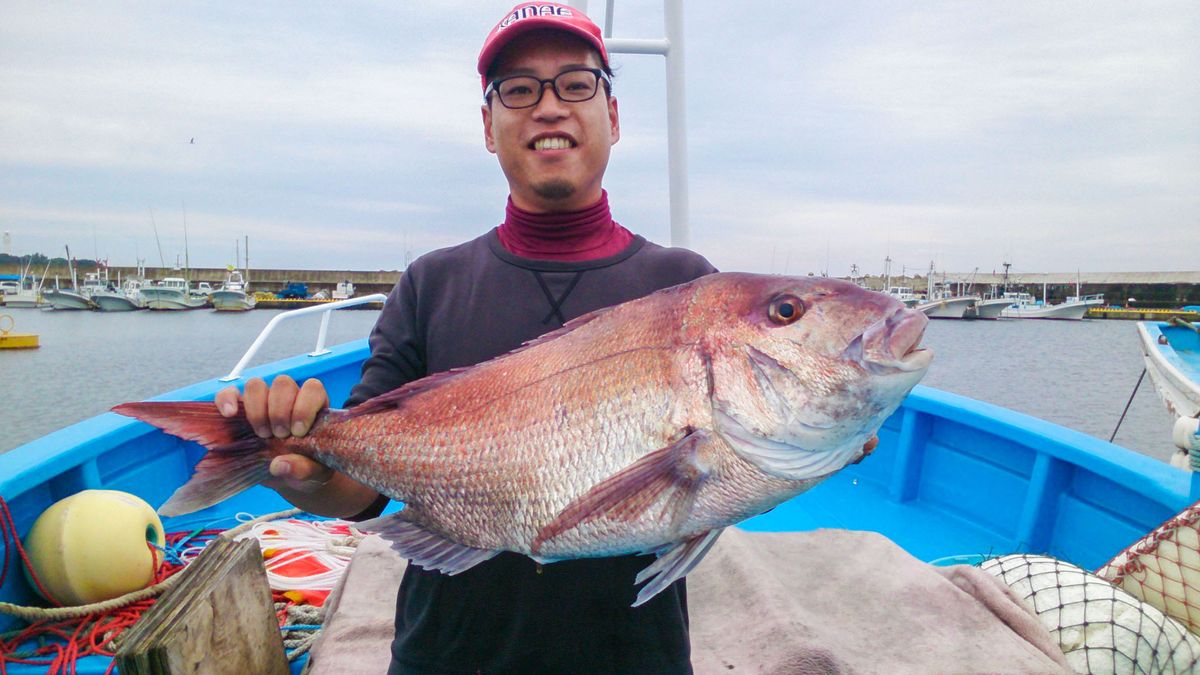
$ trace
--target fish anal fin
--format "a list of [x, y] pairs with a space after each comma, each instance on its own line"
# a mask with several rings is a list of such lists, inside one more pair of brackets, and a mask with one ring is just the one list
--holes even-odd
[[640, 591], [632, 606], [636, 607], [645, 603], [671, 584], [687, 575], [703, 558], [712, 547], [724, 528], [709, 531], [686, 540], [660, 553], [658, 559], [640, 572], [635, 579], [635, 583], [648, 582]]
[[535, 555], [546, 542], [582, 525], [602, 519], [613, 521], [630, 522], [639, 518], [666, 496], [662, 511], [663, 516], [671, 519], [670, 527], [675, 527], [687, 517], [700, 485], [707, 476], [709, 469], [702, 457], [702, 448], [710, 441], [710, 433], [704, 430], [691, 430], [678, 441], [644, 456], [631, 465], [601, 482], [570, 504], [539, 532], [530, 546]]
[[411, 508], [407, 507], [399, 512], [355, 524], [357, 529], [377, 533], [384, 539], [390, 542], [392, 548], [415, 564], [425, 569], [435, 570], [451, 576], [461, 573], [497, 555], [499, 550], [474, 548], [451, 540], [425, 527], [416, 520]]

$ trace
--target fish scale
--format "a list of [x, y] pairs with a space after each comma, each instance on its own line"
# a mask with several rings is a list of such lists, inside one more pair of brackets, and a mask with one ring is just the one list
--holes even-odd
[[349, 411], [329, 411], [304, 438], [257, 440], [244, 418], [224, 418], [208, 403], [130, 403], [115, 408], [185, 438], [203, 441], [211, 449], [192, 479], [159, 510], [167, 515], [195, 510], [231, 495], [277, 453], [308, 455], [407, 505], [400, 512], [365, 523], [418, 565], [456, 575], [504, 549], [545, 561], [656, 550], [661, 558], [639, 576], [639, 605], [694, 567], [723, 528], [775, 506], [871, 451], [874, 434], [928, 368], [932, 354], [918, 347], [926, 317], [889, 297], [835, 279], [718, 273], [577, 319], [513, 352], [476, 366], [436, 374], [370, 400]]

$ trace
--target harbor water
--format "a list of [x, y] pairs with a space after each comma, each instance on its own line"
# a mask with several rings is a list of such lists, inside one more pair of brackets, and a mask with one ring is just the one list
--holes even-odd
[[[107, 313], [0, 308], [15, 319], [15, 331], [40, 335], [40, 350], [0, 350], [0, 453], [69, 424], [100, 414], [121, 402], [139, 400], [229, 372], [277, 310], [257, 310], [245, 313], [219, 313], [214, 311]], [[924, 343], [937, 354], [924, 384], [1028, 413], [1108, 441], [1143, 370], [1134, 322], [1017, 320], [977, 321], [934, 320], [929, 323]], [[1166, 462], [1174, 451], [1170, 441], [1171, 419], [1147, 377], [1141, 384], [1113, 442]], [[320, 318], [316, 315], [281, 324], [251, 366], [314, 350]], [[329, 325], [328, 345], [366, 337], [379, 314], [376, 310], [336, 311]]]

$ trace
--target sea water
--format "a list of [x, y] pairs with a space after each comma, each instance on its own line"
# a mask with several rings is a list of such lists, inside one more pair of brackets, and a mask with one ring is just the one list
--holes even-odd
[[[0, 350], [0, 453], [69, 424], [103, 413], [118, 403], [143, 399], [229, 372], [277, 310], [226, 313], [213, 311], [104, 313], [0, 308], [15, 320], [14, 332], [39, 334], [41, 347], [35, 350]], [[922, 383], [1024, 412], [1108, 440], [1115, 429], [1143, 368], [1134, 322], [1090, 320], [1078, 321], [1014, 320], [980, 321], [932, 320], [923, 343], [935, 351], [935, 360]], [[1174, 453], [1169, 437], [1173, 420], [1162, 404], [1147, 376], [1138, 389], [1113, 442], [1165, 461]], [[313, 350], [318, 336], [319, 314], [279, 325], [251, 366]], [[376, 310], [342, 310], [330, 317], [328, 345], [366, 337], [379, 314]]]

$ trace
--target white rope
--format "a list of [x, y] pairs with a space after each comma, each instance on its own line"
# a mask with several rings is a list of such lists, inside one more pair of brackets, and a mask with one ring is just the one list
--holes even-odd
[[[350, 528], [351, 523], [340, 520], [314, 521], [292, 519], [280, 521], [254, 523], [234, 539], [257, 538], [266, 557], [265, 563], [269, 584], [273, 590], [281, 591], [296, 590], [331, 591], [342, 577], [363, 535]], [[293, 576], [277, 570], [301, 560], [310, 560], [325, 570], [306, 576]]]

